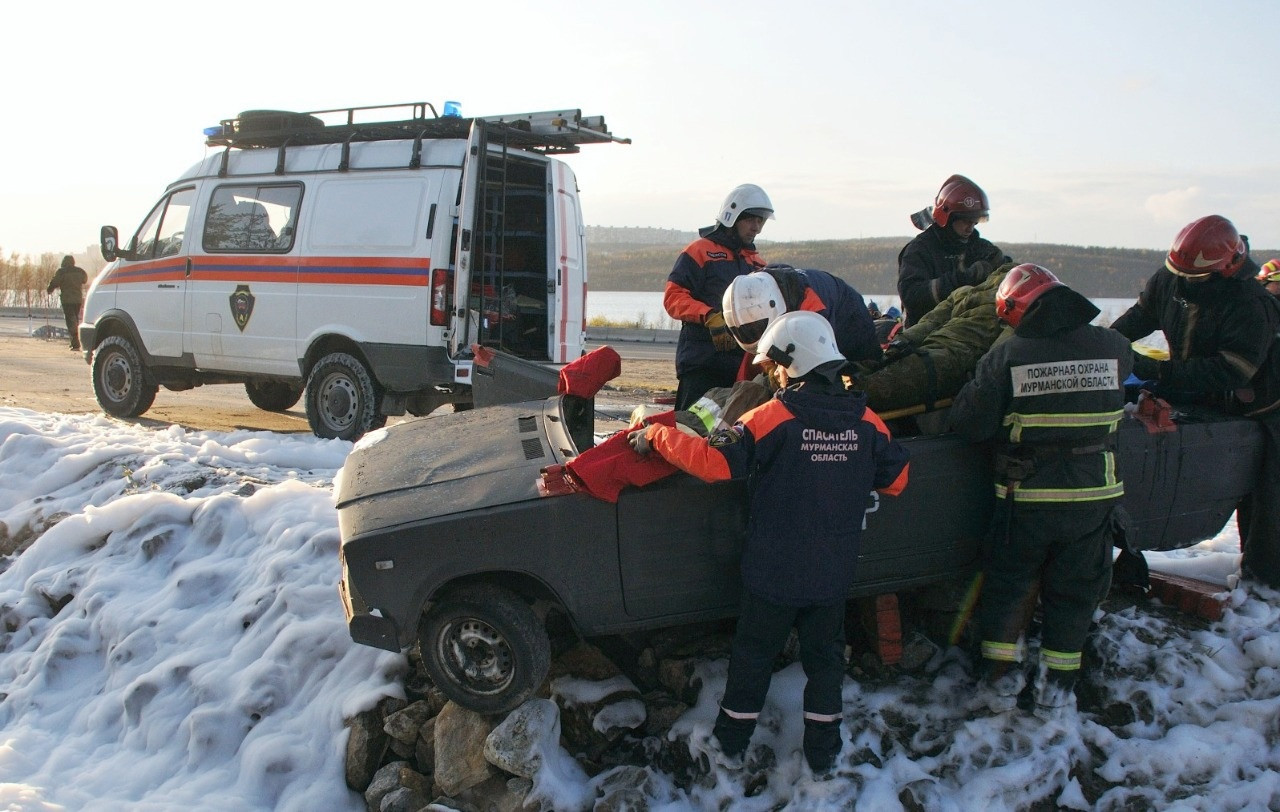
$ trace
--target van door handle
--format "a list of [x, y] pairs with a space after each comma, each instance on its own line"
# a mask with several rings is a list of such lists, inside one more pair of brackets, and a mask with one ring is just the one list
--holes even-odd
[[185, 276], [189, 278], [191, 274], [193, 268], [193, 264], [191, 258], [186, 258], [185, 271]]

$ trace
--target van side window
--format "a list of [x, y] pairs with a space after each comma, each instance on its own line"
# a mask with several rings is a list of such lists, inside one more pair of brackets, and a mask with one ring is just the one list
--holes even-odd
[[292, 249], [302, 189], [301, 183], [268, 185], [246, 184], [220, 186], [213, 191], [206, 216], [203, 234], [203, 249], [208, 252], [283, 253]]
[[181, 252], [188, 218], [194, 196], [194, 188], [187, 188], [173, 192], [155, 206], [133, 237], [132, 245], [137, 261], [176, 255]]

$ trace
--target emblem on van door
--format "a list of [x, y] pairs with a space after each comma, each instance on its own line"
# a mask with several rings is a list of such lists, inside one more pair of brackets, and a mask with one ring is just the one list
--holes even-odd
[[236, 290], [229, 297], [231, 313], [236, 324], [240, 331], [243, 332], [249, 321], [253, 311], [255, 298], [248, 285], [237, 285]]

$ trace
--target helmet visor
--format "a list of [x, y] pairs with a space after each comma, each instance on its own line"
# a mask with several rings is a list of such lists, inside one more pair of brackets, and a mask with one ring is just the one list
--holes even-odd
[[768, 319], [761, 319], [736, 326], [728, 326], [729, 331], [738, 343], [745, 348], [753, 348], [763, 335], [770, 323]]

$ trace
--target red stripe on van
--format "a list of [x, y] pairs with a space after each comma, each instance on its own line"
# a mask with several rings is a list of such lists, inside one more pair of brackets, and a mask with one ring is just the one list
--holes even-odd
[[364, 257], [319, 257], [297, 258], [274, 256], [217, 255], [192, 257], [192, 271], [187, 275], [185, 257], [143, 262], [113, 268], [101, 284], [153, 283], [188, 279], [203, 281], [232, 281], [242, 283], [287, 283], [343, 285], [374, 285], [427, 287], [430, 280], [430, 258]]

